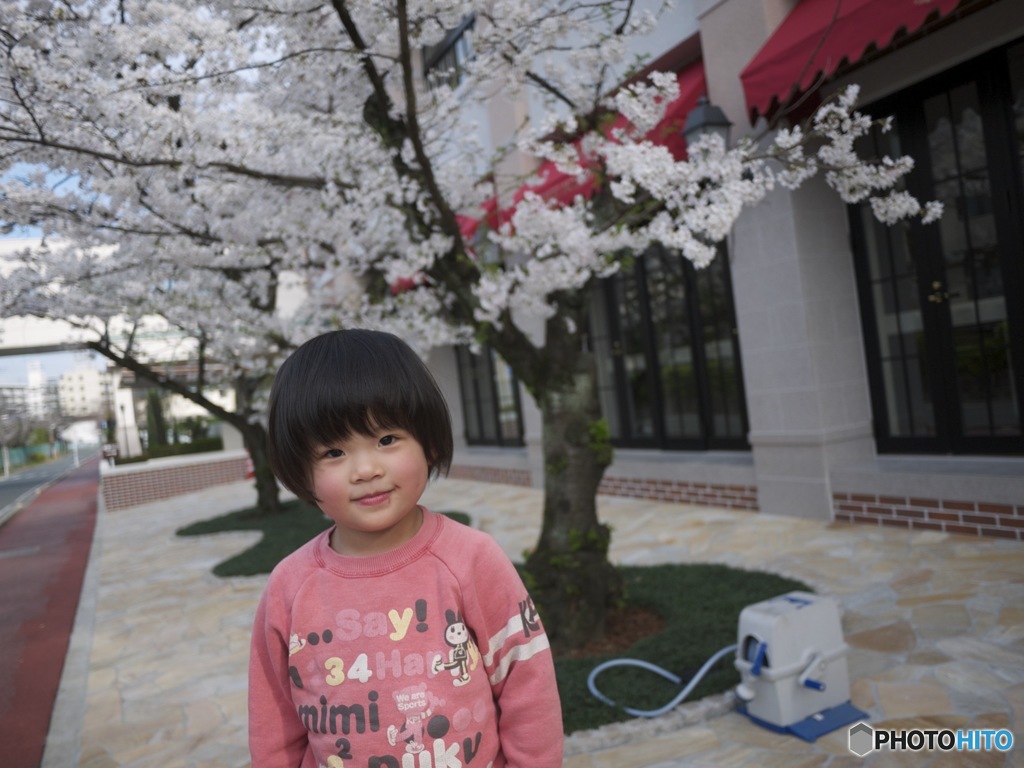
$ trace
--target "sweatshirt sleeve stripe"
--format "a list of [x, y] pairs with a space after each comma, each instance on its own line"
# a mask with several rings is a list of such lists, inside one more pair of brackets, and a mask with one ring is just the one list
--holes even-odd
[[526, 644], [513, 646], [507, 654], [503, 656], [499, 664], [489, 678], [492, 685], [496, 685], [504, 680], [512, 664], [517, 661], [526, 661], [549, 648], [549, 642], [546, 634], [540, 634], [533, 638]]
[[487, 652], [483, 659], [486, 666], [490, 668], [494, 662], [494, 658], [499, 651], [503, 648], [507, 640], [512, 636], [523, 631], [523, 621], [521, 615], [517, 614], [509, 619], [505, 626], [489, 639]]

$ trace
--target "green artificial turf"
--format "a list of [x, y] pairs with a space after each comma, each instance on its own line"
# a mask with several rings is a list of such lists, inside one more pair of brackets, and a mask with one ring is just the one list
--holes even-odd
[[244, 509], [184, 527], [176, 531], [179, 536], [191, 536], [212, 534], [220, 532], [257, 531], [263, 534], [260, 540], [250, 548], [216, 565], [212, 572], [221, 577], [254, 575], [268, 573], [283, 558], [333, 524], [319, 509], [298, 500], [283, 503], [284, 513], [275, 515], [263, 516], [257, 515], [254, 508]]
[[[641, 640], [620, 654], [574, 659], [555, 659], [566, 733], [632, 718], [621, 709], [609, 707], [590, 693], [586, 678], [597, 665], [611, 659], [628, 657], [649, 662], [683, 679], [678, 686], [651, 671], [631, 666], [615, 666], [600, 673], [595, 682], [598, 689], [618, 705], [641, 711], [656, 711], [675, 699], [702, 665], [719, 650], [736, 643], [739, 613], [747, 605], [794, 590], [812, 591], [805, 584], [772, 574], [737, 569], [722, 565], [698, 563], [619, 567], [626, 585], [625, 603], [653, 610], [667, 621], [661, 633]], [[687, 702], [730, 689], [740, 681], [733, 664], [734, 654], [729, 652], [713, 666], [686, 698]]]
[[[744, 606], [797, 589], [811, 591], [804, 583], [767, 573], [743, 570], [715, 564], [668, 564], [651, 566], [622, 566], [626, 604], [654, 611], [666, 621], [662, 632], [639, 641], [621, 654], [557, 659], [555, 663], [566, 734], [634, 717], [597, 699], [589, 691], [586, 678], [599, 663], [615, 658], [632, 658], [651, 662], [683, 679], [678, 686], [647, 670], [628, 666], [609, 668], [597, 678], [596, 685], [603, 694], [620, 705], [638, 710], [655, 710], [672, 701], [701, 666], [720, 649], [735, 643], [739, 614]], [[286, 503], [286, 514], [259, 518], [251, 508], [181, 528], [179, 536], [207, 535], [219, 532], [249, 530], [263, 532], [261, 540], [251, 548], [215, 566], [214, 573], [224, 577], [268, 573], [278, 561], [331, 525], [320, 511], [300, 501]], [[731, 653], [721, 659], [686, 698], [689, 702], [727, 690], [739, 682]], [[448, 516], [467, 524], [470, 518], [461, 512], [447, 512]]]

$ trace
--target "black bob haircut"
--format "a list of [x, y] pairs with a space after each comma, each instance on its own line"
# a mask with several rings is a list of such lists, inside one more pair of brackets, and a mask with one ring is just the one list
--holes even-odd
[[300, 345], [283, 363], [275, 378], [269, 399], [268, 451], [271, 468], [283, 485], [307, 502], [316, 504], [312, 478], [316, 450], [356, 434], [371, 435], [381, 429], [401, 429], [411, 434], [423, 448], [431, 477], [446, 474], [452, 461], [453, 443], [450, 415], [444, 396], [426, 365], [404, 341], [390, 333], [359, 329], [351, 329], [324, 333]]

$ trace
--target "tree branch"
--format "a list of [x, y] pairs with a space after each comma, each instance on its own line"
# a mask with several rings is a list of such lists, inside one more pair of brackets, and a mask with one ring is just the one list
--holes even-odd
[[179, 381], [165, 374], [158, 373], [153, 367], [140, 361], [128, 352], [120, 354], [110, 345], [109, 340], [87, 341], [86, 346], [107, 358], [121, 367], [131, 371], [141, 378], [150, 379], [162, 387], [185, 398], [203, 408], [216, 417], [233, 424], [245, 418], [239, 414], [228, 411], [206, 397], [199, 391], [195, 391]]
[[[9, 135], [8, 131], [0, 130], [0, 141], [10, 144], [30, 145], [80, 156], [93, 158], [132, 168], [160, 168], [179, 169], [187, 166], [201, 170], [214, 170], [266, 182], [274, 186], [289, 188], [301, 188], [319, 191], [327, 187], [327, 179], [319, 176], [305, 176], [271, 173], [228, 162], [212, 162], [201, 164], [189, 164], [181, 160], [165, 158], [133, 159], [119, 154], [48, 140], [44, 137], [36, 138], [27, 138], [16, 135]], [[336, 185], [342, 189], [355, 190], [355, 185], [335, 181]]]
[[456, 218], [438, 184], [433, 171], [432, 163], [425, 150], [422, 139], [422, 132], [418, 121], [416, 91], [409, 38], [409, 29], [407, 0], [397, 0], [396, 5], [398, 18], [400, 49], [400, 64], [403, 76], [404, 93], [406, 104], [405, 116], [409, 138], [412, 143], [419, 170], [419, 175], [438, 212], [443, 231], [460, 242], [462, 237]]

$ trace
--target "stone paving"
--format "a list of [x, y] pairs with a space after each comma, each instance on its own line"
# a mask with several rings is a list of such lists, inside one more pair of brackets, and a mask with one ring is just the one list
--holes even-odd
[[[874, 766], [1024, 766], [1024, 560], [1024, 546], [1017, 542], [835, 524], [686, 505], [601, 497], [600, 516], [614, 527], [612, 558], [621, 563], [716, 562], [795, 577], [839, 601], [854, 705], [868, 712], [874, 727], [1010, 729], [1018, 743], [1010, 753], [875, 753], [862, 760], [848, 752], [845, 728], [810, 743], [759, 727], [732, 710], [732, 694], [685, 704], [661, 718], [635, 720], [568, 737], [565, 768], [660, 768], [667, 766], [796, 768]], [[248, 483], [230, 485], [126, 510], [101, 513], [93, 555], [43, 768], [65, 768], [76, 763], [86, 768], [241, 768], [249, 765], [246, 743], [246, 673], [250, 622], [265, 577], [219, 579], [210, 574], [213, 565], [253, 543], [256, 533], [182, 538], [173, 535], [179, 526], [253, 504], [255, 494]], [[436, 511], [465, 510], [515, 558], [533, 543], [539, 529], [541, 494], [535, 489], [445, 479], [428, 489], [424, 502]]]

